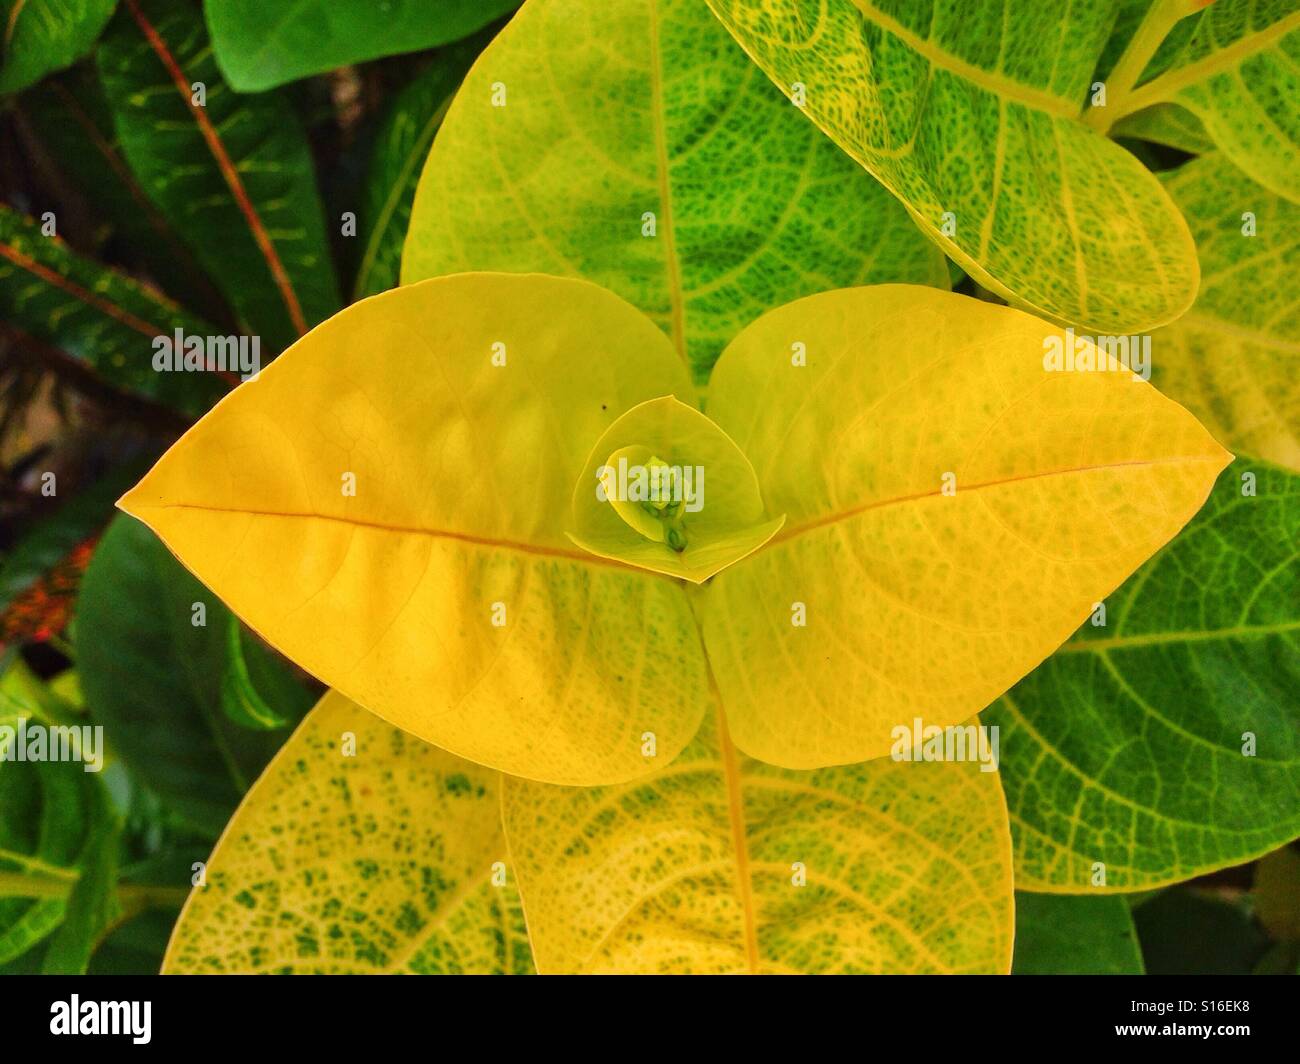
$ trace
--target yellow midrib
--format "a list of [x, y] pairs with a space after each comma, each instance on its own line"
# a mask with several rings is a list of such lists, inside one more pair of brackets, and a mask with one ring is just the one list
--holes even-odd
[[720, 751], [728, 799], [728, 809], [736, 866], [738, 894], [742, 909], [744, 939], [747, 965], [751, 975], [761, 972], [757, 939], [756, 916], [752, 876], [746, 833], [740, 771], [736, 749], [730, 737], [722, 701], [713, 678], [710, 665], [710, 680], [717, 708]]
[[1292, 30], [1300, 28], [1300, 9], [1268, 27], [1243, 37], [1229, 46], [1212, 52], [1204, 58], [1158, 76], [1136, 90], [1129, 96], [1123, 109], [1115, 115], [1115, 121], [1157, 103], [1170, 101], [1175, 94], [1194, 83], [1239, 63], [1260, 51]]
[[[1221, 455], [1206, 454], [1202, 455], [1175, 456], [1162, 459], [1137, 460], [1090, 465], [1037, 472], [991, 480], [957, 487], [958, 494], [1000, 487], [1008, 485], [1053, 477], [1134, 467], [1145, 467], [1221, 460]], [[799, 525], [788, 525], [770, 539], [759, 550], [765, 550], [825, 526], [852, 519], [868, 511], [941, 496], [942, 488], [871, 501], [810, 520]]]
[[284, 519], [317, 520], [405, 535], [418, 535], [461, 542], [490, 549], [498, 549], [601, 566], [605, 566], [667, 579], [666, 575], [631, 564], [582, 551], [571, 551], [561, 548], [502, 539], [451, 530], [399, 525], [339, 515], [304, 512], [257, 510], [234, 506], [226, 507], [195, 503], [157, 503], [137, 505], [124, 510], [132, 516], [149, 523], [143, 516], [151, 511], [168, 510], [195, 510], [210, 513], [226, 513], [254, 517], [268, 517]]
[[935, 66], [962, 78], [1003, 98], [1013, 100], [1055, 116], [1072, 119], [1077, 118], [1077, 105], [1053, 94], [1016, 81], [1002, 74], [979, 67], [939, 47], [932, 41], [921, 38], [891, 16], [877, 9], [867, 0], [850, 0], [866, 19], [905, 44]]
[[670, 304], [671, 331], [674, 345], [689, 369], [690, 365], [686, 347], [684, 317], [684, 299], [680, 266], [675, 245], [672, 209], [672, 201], [663, 94], [663, 80], [657, 0], [648, 0], [651, 106], [657, 163], [662, 229]]

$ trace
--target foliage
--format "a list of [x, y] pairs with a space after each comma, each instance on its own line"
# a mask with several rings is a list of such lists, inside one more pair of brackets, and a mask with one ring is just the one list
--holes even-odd
[[[0, 183], [0, 475], [0, 745], [11, 755], [28, 731], [73, 736], [74, 758], [0, 758], [0, 972], [1295, 972], [1300, 961], [1300, 657], [1300, 375], [1296, 371], [1300, 10], [1294, 0], [1115, 0], [1072, 6], [836, 0], [532, 0], [251, 3], [245, 0], [1, 1], [0, 100]], [[627, 466], [703, 489], [694, 501], [619, 494]]]

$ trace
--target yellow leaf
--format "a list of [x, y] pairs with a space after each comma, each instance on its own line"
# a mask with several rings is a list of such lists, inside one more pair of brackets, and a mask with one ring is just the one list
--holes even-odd
[[1010, 968], [1013, 915], [1010, 840], [999, 777], [974, 763], [874, 764], [798, 773], [772, 768], [736, 754], [719, 716], [673, 764], [647, 780], [612, 788], [563, 788], [505, 778], [502, 804], [505, 826], [540, 972], [649, 973], [1006, 972]]
[[[1183, 526], [1203, 502], [1229, 456], [1190, 414], [1104, 355], [1105, 370], [1048, 372], [1044, 360], [1069, 337], [1023, 312], [921, 287], [882, 286], [810, 296], [766, 315], [740, 334], [721, 357], [710, 384], [709, 414], [752, 461], [769, 512], [787, 514], [786, 525], [761, 551], [721, 572], [706, 589], [701, 608], [706, 645], [738, 747], [755, 758], [794, 769], [848, 763], [888, 754], [894, 728], [921, 717], [927, 725], [952, 726], [986, 706], [1058, 647], [1111, 591]], [[792, 365], [786, 354], [794, 341], [806, 346], [806, 365]]]
[[509, 875], [499, 812], [499, 775], [415, 740], [330, 691], [312, 711], [247, 794], [206, 865], [205, 884], [194, 887], [174, 932], [162, 968], [168, 974], [279, 972], [310, 973], [530, 973], [533, 964], [515, 886]]
[[554, 783], [622, 782], [655, 767], [641, 752], [643, 732], [655, 733], [659, 757], [670, 758], [690, 741], [708, 704], [700, 637], [677, 581], [594, 557], [566, 539], [572, 491], [593, 444], [619, 415], [640, 402], [670, 394], [693, 399], [687, 370], [662, 332], [627, 303], [589, 283], [536, 276], [470, 274], [415, 284], [356, 304], [317, 328], [193, 427], [119, 505], [148, 525], [250, 627], [322, 681], [392, 723], [472, 761]]

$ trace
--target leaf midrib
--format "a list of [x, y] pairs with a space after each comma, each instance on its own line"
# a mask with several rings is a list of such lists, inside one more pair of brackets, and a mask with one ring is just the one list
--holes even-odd
[[1300, 630], [1300, 620], [1266, 625], [1240, 625], [1216, 629], [1145, 633], [1129, 636], [1121, 635], [1097, 639], [1074, 639], [1060, 646], [1055, 653], [1100, 653], [1114, 649], [1125, 649], [1224, 640], [1260, 638]]
[[673, 578], [631, 564], [583, 552], [485, 536], [451, 530], [401, 525], [319, 513], [259, 510], [191, 503], [148, 503], [126, 510], [138, 518], [148, 511], [169, 510], [194, 510], [212, 513], [240, 514], [247, 516], [326, 521], [353, 527], [367, 528], [404, 535], [419, 535], [468, 543], [473, 545], [603, 566], [665, 579]]
[[[958, 482], [957, 494], [966, 493], [1053, 477], [1105, 471], [1114, 469], [1171, 465], [1189, 462], [1213, 462], [1222, 460], [1219, 455], [1191, 455], [1154, 459], [1108, 463], [1065, 468], [996, 479], [963, 486]], [[849, 520], [869, 511], [942, 496], [942, 488], [936, 488], [928, 491], [885, 499], [875, 500], [829, 514], [796, 526], [791, 526], [771, 538], [756, 554], [823, 527]]]
[[906, 45], [933, 65], [988, 91], [999, 97], [1015, 101], [1057, 117], [1075, 120], [1078, 114], [1077, 106], [1058, 96], [1011, 79], [1000, 73], [979, 67], [939, 47], [930, 40], [922, 39], [891, 16], [877, 9], [867, 0], [850, 0], [864, 18]]
[[1272, 25], [1240, 38], [1232, 44], [1212, 51], [1202, 58], [1162, 74], [1136, 89], [1128, 98], [1123, 109], [1116, 113], [1113, 122], [1159, 102], [1169, 102], [1182, 90], [1242, 62], [1263, 50], [1274, 41], [1300, 26], [1300, 9], [1280, 19]]
[[[0, 256], [56, 289], [64, 292], [79, 302], [96, 310], [124, 326], [151, 338], [163, 334], [164, 330], [151, 325], [129, 311], [94, 293], [48, 266], [28, 256], [10, 242], [4, 240], [0, 245]], [[116, 282], [125, 282], [125, 278], [119, 278], [105, 271]]]
[[675, 347], [690, 371], [685, 339], [684, 300], [680, 265], [675, 244], [672, 205], [672, 200], [663, 93], [663, 68], [660, 50], [660, 32], [657, 0], [649, 0], [647, 9], [649, 25], [651, 111], [653, 123], [665, 252], [665, 263], [669, 293], [672, 337]]

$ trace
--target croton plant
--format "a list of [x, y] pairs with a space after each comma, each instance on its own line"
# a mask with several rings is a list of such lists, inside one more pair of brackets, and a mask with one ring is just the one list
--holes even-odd
[[[190, 310], [81, 255], [11, 209], [1, 216], [0, 299], [25, 332], [185, 423], [153, 468], [123, 467], [119, 516], [98, 543], [61, 648], [75, 666], [76, 691], [11, 654], [0, 715], [102, 723], [127, 799], [93, 777], [0, 764], [0, 793], [30, 810], [75, 786], [83, 818], [65, 839], [0, 818], [0, 962], [82, 967], [126, 920], [180, 902], [160, 868], [183, 866], [188, 893], [160, 964], [163, 972], [727, 973], [1141, 971], [1133, 914], [1173, 896], [1162, 889], [1253, 861], [1258, 915], [1300, 884], [1292, 840], [1300, 834], [1300, 378], [1295, 328], [1300, 322], [1300, 5], [1294, 0], [1115, 0], [1085, 5], [862, 0], [527, 0], [509, 20], [438, 52], [377, 138], [351, 301], [340, 309], [327, 210], [284, 83], [348, 64], [455, 41], [514, 6], [442, 4], [441, 19], [375, 18], [343, 0], [267, 26], [253, 3], [122, 0], [80, 86], [107, 105], [114, 158], [202, 266]], [[269, 364], [221, 382], [209, 359], [160, 369], [147, 337], [211, 336], [206, 299], [261, 341]], [[54, 127], [77, 68], [29, 103], [37, 131]], [[1263, 964], [1295, 970], [1300, 935], [1260, 917], [1274, 942]], [[141, 809], [162, 805], [152, 842], [140, 838]]]

